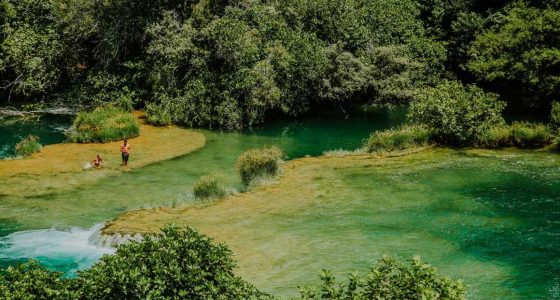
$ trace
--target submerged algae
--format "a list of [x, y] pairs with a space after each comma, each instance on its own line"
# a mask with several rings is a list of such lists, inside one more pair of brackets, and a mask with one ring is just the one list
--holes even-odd
[[468, 287], [469, 298], [475, 299], [556, 297], [556, 278], [560, 277], [557, 263], [560, 259], [560, 238], [555, 234], [560, 228], [560, 158], [548, 152], [509, 150], [495, 151], [433, 149], [401, 157], [362, 156], [305, 158], [287, 162], [284, 166], [284, 174], [277, 182], [231, 198], [210, 207], [177, 209], [165, 208], [129, 212], [108, 223], [104, 230], [105, 235], [120, 232], [155, 232], [165, 223], [187, 224], [231, 246], [239, 263], [239, 274], [263, 289], [275, 294], [294, 295], [296, 285], [314, 283], [309, 274], [318, 274], [323, 267], [334, 269], [340, 276], [354, 270], [364, 270], [385, 252], [405, 258], [418, 254], [426, 261], [438, 267], [443, 274], [464, 279]]

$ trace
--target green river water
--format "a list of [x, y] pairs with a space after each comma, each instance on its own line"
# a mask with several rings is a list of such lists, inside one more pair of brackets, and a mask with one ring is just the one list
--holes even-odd
[[[520, 151], [512, 150], [480, 152], [440, 149], [394, 159], [389, 163], [369, 168], [325, 169], [316, 179], [317, 189], [322, 192], [297, 210], [287, 207], [280, 213], [247, 216], [243, 222], [228, 223], [229, 219], [215, 220], [240, 231], [240, 236], [253, 236], [249, 232], [259, 232], [245, 242], [274, 256], [256, 259], [241, 274], [264, 290], [279, 295], [296, 295], [296, 285], [317, 282], [316, 277], [322, 267], [331, 268], [340, 276], [354, 270], [363, 272], [383, 253], [395, 254], [402, 259], [417, 255], [438, 268], [443, 274], [464, 279], [470, 299], [560, 299], [560, 160], [557, 153], [545, 151]], [[208, 140], [205, 148], [186, 156], [155, 164], [117, 176], [101, 179], [68, 191], [50, 193], [26, 198], [0, 197], [0, 268], [35, 257], [51, 268], [70, 273], [89, 266], [103, 254], [113, 250], [95, 246], [90, 240], [97, 229], [95, 225], [127, 211], [144, 207], [184, 205], [192, 201], [191, 188], [195, 179], [205, 173], [216, 171], [224, 173], [232, 185], [238, 185], [234, 170], [234, 163], [239, 154], [246, 149], [266, 145], [278, 145], [292, 158], [320, 155], [325, 150], [342, 148], [353, 149], [373, 130], [389, 127], [402, 121], [402, 112], [380, 111], [364, 117], [275, 123], [259, 129], [238, 133], [203, 131]], [[18, 123], [0, 124], [0, 141], [11, 141], [15, 131], [22, 135], [44, 129], [44, 124], [22, 128]]]

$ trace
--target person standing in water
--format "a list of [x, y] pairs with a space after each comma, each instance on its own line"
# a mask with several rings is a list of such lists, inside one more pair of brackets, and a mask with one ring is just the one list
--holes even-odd
[[128, 162], [130, 149], [130, 143], [129, 145], [127, 139], [124, 139], [123, 143], [120, 148], [121, 152], [122, 161], [122, 165], [126, 166]]

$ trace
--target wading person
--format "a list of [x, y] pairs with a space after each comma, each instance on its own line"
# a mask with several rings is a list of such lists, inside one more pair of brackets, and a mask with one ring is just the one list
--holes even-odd
[[91, 166], [97, 168], [101, 167], [101, 162], [103, 161], [100, 155], [101, 154], [97, 154], [96, 158], [90, 163]]
[[129, 145], [127, 139], [124, 139], [123, 143], [120, 148], [121, 152], [122, 161], [122, 165], [126, 166], [128, 162], [129, 158], [130, 144]]

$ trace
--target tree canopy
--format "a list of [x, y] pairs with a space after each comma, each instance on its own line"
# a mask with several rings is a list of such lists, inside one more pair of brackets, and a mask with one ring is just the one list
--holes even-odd
[[[559, 2], [554, 0], [517, 1], [431, 0], [171, 0], [111, 0], [99, 1], [77, 0], [0, 0], [0, 88], [2, 99], [13, 101], [62, 101], [66, 103], [99, 104], [110, 102], [124, 108], [149, 107], [152, 114], [165, 116], [166, 121], [193, 126], [239, 128], [261, 123], [271, 114], [298, 116], [314, 108], [378, 103], [387, 104], [408, 103], [417, 90], [436, 86], [443, 79], [459, 80], [468, 84], [478, 83], [493, 92], [507, 96], [506, 103], [522, 98], [528, 106], [548, 108], [558, 96], [560, 77]], [[519, 94], [506, 93], [513, 88]]]

